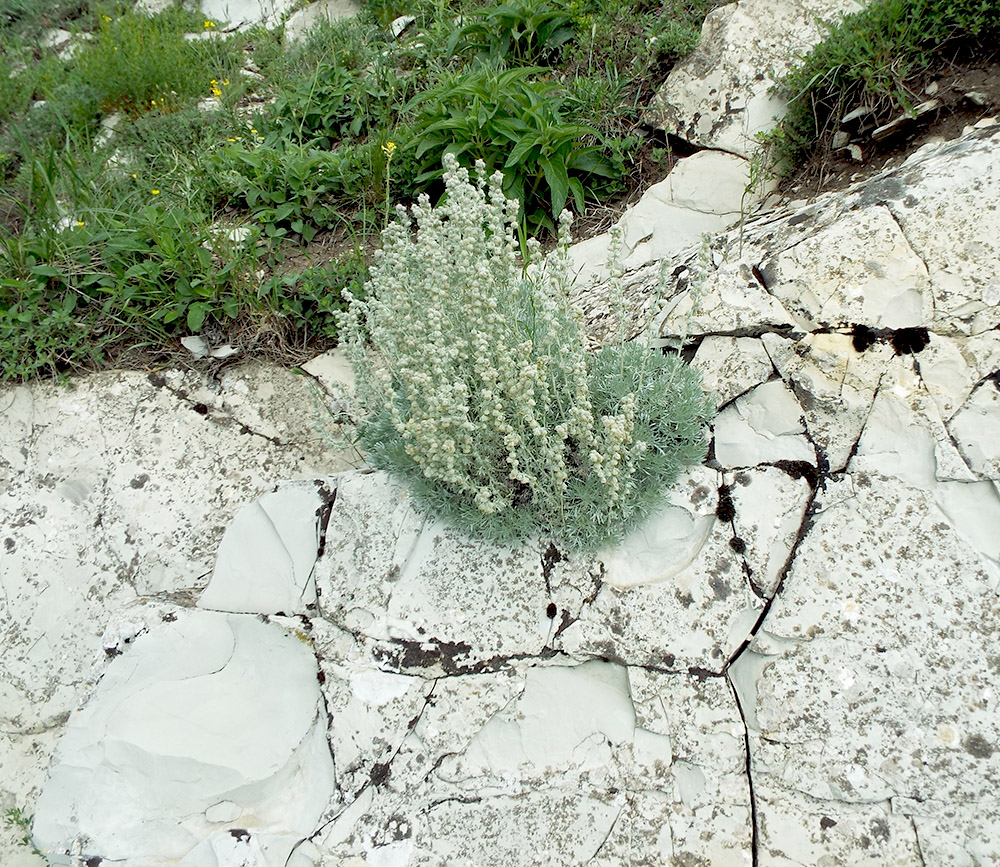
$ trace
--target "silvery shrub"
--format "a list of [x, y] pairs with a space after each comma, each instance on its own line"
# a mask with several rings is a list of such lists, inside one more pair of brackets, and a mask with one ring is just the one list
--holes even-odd
[[624, 340], [589, 354], [581, 316], [569, 301], [569, 214], [563, 212], [558, 247], [543, 257], [536, 242], [528, 241], [524, 263], [519, 259], [516, 226], [518, 204], [503, 197], [500, 174], [474, 184], [453, 157], [445, 157], [446, 196], [434, 207], [425, 194], [409, 212], [401, 206], [383, 233], [364, 300], [351, 296], [342, 331], [356, 378], [356, 405], [360, 410], [359, 436], [371, 464], [404, 480], [419, 505], [457, 525], [499, 541], [547, 535], [571, 549], [588, 550], [613, 542], [655, 511], [681, 470], [705, 457], [705, 426], [714, 414], [697, 372], [675, 356]]

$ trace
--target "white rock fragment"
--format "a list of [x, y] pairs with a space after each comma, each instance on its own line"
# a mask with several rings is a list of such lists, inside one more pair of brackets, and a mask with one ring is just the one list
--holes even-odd
[[[426, 665], [461, 668], [498, 655], [539, 652], [548, 638], [547, 599], [539, 549], [529, 544], [500, 545], [473, 538], [437, 520], [426, 518], [409, 502], [407, 490], [381, 473], [341, 475], [337, 497], [328, 528], [326, 554], [316, 569], [322, 615], [339, 627], [384, 642], [390, 655], [422, 654]], [[505, 612], [503, 619], [493, 616], [498, 609]]]
[[903, 328], [919, 326], [927, 322], [932, 314], [933, 304], [926, 267], [913, 251], [888, 209], [876, 206], [853, 214], [845, 214], [830, 227], [823, 228], [790, 249], [777, 254], [768, 266], [774, 277], [769, 289], [795, 317], [800, 327], [811, 330], [820, 325], [844, 326], [858, 323], [878, 328]]
[[933, 315], [922, 322], [934, 331], [970, 335], [984, 333], [1000, 324], [1000, 276], [995, 263], [1000, 260], [1000, 229], [996, 212], [982, 205], [1000, 196], [1000, 166], [995, 157], [996, 129], [986, 129], [969, 137], [918, 150], [880, 183], [867, 183], [852, 195], [854, 202], [881, 200], [886, 202], [911, 247], [926, 267], [933, 293]]
[[691, 365], [701, 371], [705, 390], [715, 395], [717, 405], [721, 406], [770, 378], [775, 369], [761, 341], [757, 339], [708, 336], [702, 339]]
[[715, 452], [717, 460], [726, 468], [748, 467], [780, 461], [799, 461], [816, 464], [815, 450], [804, 435], [803, 410], [790, 389], [781, 380], [773, 380], [757, 387], [721, 412], [715, 422]]
[[735, 535], [743, 547], [741, 554], [751, 572], [749, 577], [755, 588], [767, 598], [773, 594], [798, 537], [810, 498], [811, 490], [809, 480], [800, 476], [796, 478], [775, 467], [759, 467], [736, 473], [729, 489], [735, 513], [734, 519]]
[[[755, 783], [802, 792], [834, 811], [836, 801], [871, 802], [900, 798], [970, 804], [994, 798], [991, 780], [1000, 765], [1000, 724], [989, 692], [996, 684], [990, 655], [971, 636], [1000, 616], [1000, 602], [981, 550], [987, 539], [955, 531], [942, 516], [935, 495], [873, 473], [855, 473], [839, 481], [829, 480], [811, 529], [801, 543], [783, 591], [776, 598], [757, 641], [771, 641], [769, 664], [756, 679], [756, 716], [761, 738], [752, 742]], [[850, 617], [843, 616], [846, 601], [854, 607]], [[952, 508], [954, 521], [961, 525], [962, 517]]]
[[299, 486], [287, 487], [266, 495], [237, 514], [223, 536], [215, 566], [208, 585], [199, 598], [198, 607], [220, 611], [266, 614], [304, 614], [316, 601], [313, 567], [318, 555], [320, 513], [323, 508], [323, 493], [311, 482]]
[[312, 832], [334, 788], [333, 765], [325, 737], [326, 716], [321, 704], [314, 657], [308, 646], [280, 628], [249, 617], [177, 610], [172, 619], [138, 637], [124, 654], [112, 660], [90, 701], [70, 719], [36, 810], [33, 837], [53, 865], [69, 864], [75, 841], [82, 843], [84, 854], [137, 867], [176, 863], [210, 837], [223, 842], [233, 826], [243, 829], [269, 856], [253, 862], [261, 867], [283, 867], [293, 847]]
[[893, 356], [893, 349], [885, 343], [879, 343], [862, 352], [855, 351], [850, 334], [812, 333], [797, 341], [773, 334], [763, 335], [762, 340], [772, 362], [783, 378], [793, 389], [802, 407], [807, 432], [832, 470], [837, 471], [844, 468], [865, 425], [876, 392]]
[[291, 42], [302, 41], [310, 29], [315, 27], [323, 22], [329, 22], [344, 18], [354, 17], [359, 13], [362, 7], [352, 0], [315, 0], [292, 14], [285, 22], [284, 30], [285, 38]]
[[982, 478], [1000, 480], [1000, 388], [995, 380], [988, 380], [974, 390], [971, 397], [953, 418], [948, 426], [963, 456], [972, 470]]
[[770, 91], [775, 83], [790, 67], [793, 56], [802, 56], [826, 35], [820, 21], [862, 8], [852, 0], [780, 0], [743, 0], [714, 9], [705, 19], [698, 48], [672, 70], [648, 114], [649, 122], [698, 146], [724, 150], [747, 157], [758, 147], [756, 136], [773, 128], [776, 118], [785, 112], [784, 100]]
[[631, 533], [623, 542], [600, 552], [599, 556], [604, 565], [604, 580], [611, 586], [621, 588], [666, 581], [688, 567], [701, 553], [715, 525], [715, 490], [721, 482], [717, 474], [706, 468], [699, 467], [689, 470], [668, 495], [668, 501], [651, 519]]
[[528, 669], [523, 695], [512, 706], [494, 717], [480, 730], [453, 769], [447, 761], [442, 773], [473, 777], [488, 773], [497, 776], [526, 773], [543, 776], [607, 762], [603, 755], [609, 743], [613, 745], [631, 741], [635, 733], [635, 716], [630, 697], [626, 670], [620, 666], [592, 660], [579, 666], [547, 666]]
[[[733, 531], [730, 522], [717, 519], [719, 475], [701, 466], [688, 471], [670, 493], [666, 509], [628, 537], [622, 546], [598, 554], [604, 581], [593, 595], [591, 574], [569, 571], [561, 578], [594, 600], [583, 605], [579, 614], [559, 635], [555, 645], [574, 655], [599, 655], [637, 665], [654, 665], [669, 669], [691, 667], [717, 671], [745, 638], [758, 617], [762, 602], [754, 593], [745, 575], [742, 557], [732, 548]], [[660, 628], [665, 622], [673, 625], [667, 631]]]
[[[702, 242], [704, 236], [720, 232], [735, 224], [759, 199], [745, 195], [749, 177], [749, 166], [746, 160], [730, 154], [705, 150], [679, 161], [667, 177], [647, 190], [639, 201], [623, 215], [618, 224], [623, 247], [618, 254], [618, 265], [632, 271], [655, 260], [668, 258]], [[605, 234], [588, 240], [571, 248], [571, 269], [582, 284], [608, 278], [607, 260], [610, 250], [610, 234]]]

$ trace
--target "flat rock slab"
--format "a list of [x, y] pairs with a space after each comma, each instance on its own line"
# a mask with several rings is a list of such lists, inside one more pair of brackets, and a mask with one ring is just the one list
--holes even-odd
[[[434, 681], [416, 706], [410, 725], [387, 745], [388, 758], [372, 767], [367, 784], [345, 797], [329, 824], [315, 838], [325, 865], [363, 864], [424, 865], [473, 864], [491, 867], [538, 864], [617, 864], [690, 862], [741, 865], [750, 842], [749, 800], [741, 778], [745, 760], [742, 731], [732, 696], [724, 679], [669, 675], [599, 661], [558, 663], [523, 660], [500, 673], [451, 676]], [[711, 819], [715, 833], [702, 833]]]
[[757, 134], [771, 130], [786, 108], [784, 100], [769, 90], [791, 67], [792, 63], [826, 36], [821, 22], [863, 8], [853, 0], [744, 0], [711, 11], [704, 21], [699, 47], [671, 71], [664, 86], [659, 90], [647, 115], [648, 123], [701, 147], [723, 150], [746, 157], [758, 147]]
[[540, 653], [549, 639], [548, 596], [543, 575], [542, 549], [527, 545], [502, 546], [483, 543], [421, 513], [410, 500], [407, 490], [381, 473], [342, 475], [327, 531], [326, 553], [316, 568], [321, 616], [340, 628], [378, 642], [384, 657], [404, 669], [428, 667], [450, 673], [494, 666], [497, 659]]
[[[103, 658], [102, 634], [110, 612], [140, 596], [163, 594], [191, 602], [209, 577], [223, 531], [241, 506], [272, 489], [277, 478], [320, 478], [343, 466], [334, 452], [322, 453], [320, 435], [311, 429], [312, 398], [305, 378], [263, 366], [227, 376], [234, 389], [207, 386], [194, 374], [101, 373], [81, 378], [68, 387], [45, 383], [0, 388], [0, 633], [0, 795], [4, 808], [31, 804], [45, 776], [45, 764], [32, 759], [60, 728], [88, 690], [96, 661]], [[263, 435], [251, 425], [272, 425]]]
[[[827, 484], [813, 524], [751, 650], [733, 669], [751, 731], [754, 777], [773, 792], [763, 810], [765, 826], [799, 824], [789, 819], [789, 798], [809, 819], [811, 840], [803, 834], [793, 843], [778, 832], [769, 847], [783, 850], [791, 863], [811, 863], [810, 851], [841, 852], [848, 863], [919, 863], [912, 823], [902, 817], [919, 816], [922, 824], [945, 807], [966, 818], [976, 810], [984, 823], [996, 827], [995, 781], [1000, 773], [1000, 720], [995, 707], [995, 659], [990, 638], [1000, 615], [1000, 600], [983, 557], [937, 507], [933, 494], [899, 484], [897, 480], [859, 472]], [[938, 847], [947, 836], [957, 851], [971, 830], [965, 820], [949, 830], [937, 826]], [[837, 824], [818, 824], [824, 814]], [[858, 817], [847, 825], [844, 815]]]
[[176, 609], [162, 612], [161, 623], [139, 633], [124, 652], [112, 659], [89, 702], [71, 717], [59, 745], [47, 784], [35, 810], [34, 840], [52, 865], [75, 864], [74, 856], [142, 867], [160, 864], [204, 864], [211, 838], [254, 837], [263, 859], [253, 862], [261, 867], [284, 867], [292, 850], [312, 832], [334, 789], [333, 763], [325, 737], [326, 721], [316, 677], [316, 664], [309, 643], [292, 633], [253, 617]]
[[316, 598], [313, 568], [318, 557], [320, 541], [335, 493], [321, 481], [283, 486], [240, 511], [225, 532], [210, 581], [198, 600], [198, 607], [220, 611], [267, 614], [305, 614], [307, 610], [315, 609]]

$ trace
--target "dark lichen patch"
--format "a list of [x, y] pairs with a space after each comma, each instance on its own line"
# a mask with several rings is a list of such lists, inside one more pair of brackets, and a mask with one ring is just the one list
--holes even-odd
[[558, 563], [564, 559], [563, 555], [551, 541], [542, 556], [542, 572], [546, 582], [549, 582], [553, 568]]
[[806, 461], [781, 460], [773, 463], [773, 466], [785, 473], [793, 479], [805, 479], [809, 485], [811, 489], [815, 489], [818, 483], [819, 477], [819, 471], [814, 465]]
[[720, 521], [727, 522], [733, 522], [736, 513], [729, 486], [724, 484], [719, 486], [718, 491], [718, 503], [716, 509], [716, 515]]
[[891, 332], [890, 342], [897, 355], [917, 354], [929, 345], [930, 340], [928, 328], [923, 327], [898, 329]]
[[385, 784], [389, 778], [390, 774], [390, 767], [389, 763], [377, 763], [372, 766], [370, 775], [370, 779], [373, 786], [377, 788]]
[[977, 758], [985, 759], [990, 758], [995, 751], [995, 747], [982, 736], [977, 734], [966, 736], [962, 743], [963, 747], [967, 753]]
[[826, 816], [822, 816], [820, 820], [820, 826], [822, 830], [827, 830], [837, 825], [836, 821]]
[[867, 326], [860, 324], [854, 324], [851, 331], [853, 348], [860, 353], [864, 352], [873, 345], [878, 342], [879, 336], [874, 330]]
[[248, 830], [241, 828], [233, 828], [229, 830], [229, 834], [234, 838], [242, 842], [249, 842], [251, 835]]
[[459, 662], [469, 657], [472, 646], [464, 642], [422, 642], [394, 639], [389, 646], [380, 647], [375, 650], [376, 657], [400, 670], [411, 669], [425, 669], [438, 666], [448, 674], [454, 674], [465, 670]]
[[149, 475], [145, 473], [141, 473], [130, 481], [130, 487], [134, 489], [142, 489], [149, 480]]
[[724, 600], [731, 594], [731, 589], [726, 581], [720, 575], [712, 575], [709, 580], [709, 585], [717, 599]]
[[877, 840], [883, 843], [888, 842], [890, 835], [890, 829], [888, 824], [883, 818], [878, 818], [872, 821], [871, 830], [872, 836]]

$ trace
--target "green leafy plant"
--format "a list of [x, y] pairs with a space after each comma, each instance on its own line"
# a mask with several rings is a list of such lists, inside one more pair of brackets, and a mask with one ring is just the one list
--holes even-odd
[[358, 383], [358, 403], [364, 415], [358, 431], [372, 463], [403, 478], [424, 506], [473, 531], [504, 541], [547, 532], [573, 548], [594, 548], [615, 539], [650, 515], [681, 468], [705, 456], [704, 426], [713, 414], [697, 373], [674, 355], [665, 356], [638, 343], [617, 343], [589, 356], [579, 315], [569, 304], [568, 212], [563, 213], [559, 248], [540, 258], [537, 242], [529, 243], [526, 267], [516, 262], [516, 204], [504, 197], [499, 176], [474, 186], [453, 155], [445, 157], [447, 196], [434, 208], [425, 195], [413, 209], [417, 235], [404, 208], [383, 234], [383, 248], [376, 254], [367, 300], [353, 299], [343, 327]]
[[345, 203], [376, 199], [371, 187], [375, 163], [384, 167], [384, 156], [375, 142], [363, 145], [345, 146], [333, 152], [291, 144], [279, 144], [275, 146], [230, 143], [207, 156], [202, 166], [212, 181], [214, 197], [221, 202], [242, 204], [249, 212], [253, 220], [262, 223], [266, 237], [274, 239], [298, 236], [308, 244], [319, 230], [332, 227], [342, 221], [341, 208]]
[[353, 70], [326, 62], [320, 64], [309, 78], [298, 81], [293, 88], [280, 91], [271, 107], [268, 141], [286, 140], [329, 149], [345, 139], [359, 139], [388, 124], [393, 104], [404, 85], [388, 72], [379, 77], [360, 70]]
[[10, 827], [16, 829], [17, 833], [21, 835], [18, 843], [23, 846], [28, 847], [36, 854], [41, 854], [34, 845], [31, 838], [31, 824], [33, 817], [27, 814], [20, 808], [15, 806], [7, 810], [4, 814], [4, 822]]
[[801, 161], [830, 126], [830, 121], [851, 108], [864, 105], [883, 117], [910, 109], [920, 97], [920, 76], [935, 67], [953, 63], [956, 56], [981, 50], [994, 51], [1000, 34], [1000, 2], [996, 0], [875, 0], [864, 9], [830, 26], [828, 35], [781, 82], [780, 90], [790, 99], [789, 110], [781, 125], [780, 157], [791, 165]]
[[555, 230], [555, 219], [570, 198], [578, 213], [583, 211], [585, 196], [620, 175], [620, 171], [603, 151], [597, 129], [565, 120], [560, 110], [564, 99], [554, 94], [554, 85], [532, 78], [544, 70], [530, 66], [506, 70], [483, 64], [467, 74], [452, 77], [413, 100], [409, 107], [418, 109], [412, 148], [422, 170], [413, 181], [423, 190], [443, 176], [442, 159], [447, 154], [456, 156], [466, 167], [481, 159], [489, 171], [500, 170], [504, 177], [504, 194], [521, 202], [523, 215], [529, 228]]
[[193, 25], [190, 16], [175, 6], [157, 15], [149, 15], [124, 7], [108, 6], [97, 12], [97, 26], [92, 38], [82, 46], [76, 59], [76, 74], [97, 89], [101, 106], [105, 111], [122, 111], [133, 117], [152, 111], [173, 111], [187, 100], [209, 95], [211, 79], [221, 80], [236, 69], [217, 69], [217, 48], [185, 39], [185, 30]]
[[471, 15], [471, 21], [455, 31], [448, 46], [448, 53], [458, 50], [478, 52], [495, 62], [501, 61], [519, 65], [529, 65], [553, 60], [563, 45], [574, 37], [575, 33], [571, 16], [564, 8], [547, 0], [509, 0], [499, 5], [476, 11]]

